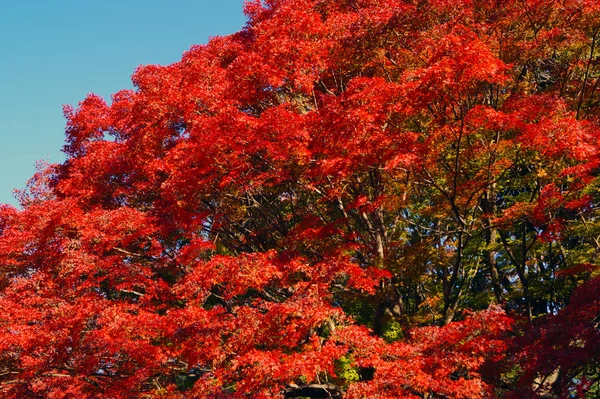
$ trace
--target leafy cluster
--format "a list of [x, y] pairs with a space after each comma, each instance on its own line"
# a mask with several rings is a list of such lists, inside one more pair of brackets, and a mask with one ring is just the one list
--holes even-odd
[[66, 161], [59, 165], [43, 165], [19, 197], [22, 210], [0, 205], [0, 396], [7, 398], [414, 398], [581, 397], [600, 393], [600, 65], [600, 3], [594, 0], [263, 0], [246, 2], [247, 24], [241, 32], [193, 47], [171, 66], [142, 66], [132, 75], [136, 89], [115, 93], [110, 104], [91, 94], [75, 108], [66, 107]]

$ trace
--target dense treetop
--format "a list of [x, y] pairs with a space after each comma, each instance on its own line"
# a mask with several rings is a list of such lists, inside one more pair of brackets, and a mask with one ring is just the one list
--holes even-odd
[[75, 108], [65, 107], [67, 160], [62, 165], [43, 165], [19, 197], [23, 209], [0, 206], [0, 396], [7, 398], [414, 398], [579, 397], [600, 395], [600, 210], [600, 4], [595, 0], [271, 0], [246, 2], [247, 25], [241, 32], [193, 47], [171, 66], [141, 66], [132, 77], [136, 89], [114, 93], [111, 103], [91, 94]]

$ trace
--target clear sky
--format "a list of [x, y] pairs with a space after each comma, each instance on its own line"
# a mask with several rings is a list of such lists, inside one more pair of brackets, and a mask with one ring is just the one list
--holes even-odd
[[62, 104], [75, 105], [91, 92], [102, 96], [109, 102], [111, 94], [121, 89], [132, 88], [130, 76], [139, 64], [167, 64], [177, 61], [192, 44], [206, 43], [209, 37], [228, 34], [238, 31], [244, 26], [246, 19], [242, 12], [243, 0], [0, 0], [0, 203], [18, 204], [11, 193], [14, 188], [22, 188], [33, 173], [36, 160], [44, 160], [55, 163], [64, 161], [61, 151], [64, 141], [65, 122], [62, 113]]

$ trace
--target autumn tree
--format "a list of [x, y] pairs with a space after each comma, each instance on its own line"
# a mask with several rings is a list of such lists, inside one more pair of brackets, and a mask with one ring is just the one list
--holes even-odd
[[413, 1], [409, 0], [268, 0], [246, 2], [247, 25], [241, 32], [190, 48], [179, 62], [165, 66], [142, 66], [132, 76], [135, 89], [114, 93], [111, 103], [91, 94], [75, 108], [66, 107], [65, 163], [42, 166], [19, 197], [22, 209], [0, 206], [0, 391], [5, 398], [425, 398], [562, 397], [600, 394], [599, 262], [600, 248], [600, 4], [592, 0]]

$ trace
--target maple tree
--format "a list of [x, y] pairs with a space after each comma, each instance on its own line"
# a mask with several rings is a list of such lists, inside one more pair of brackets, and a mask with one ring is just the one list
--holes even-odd
[[567, 397], [600, 394], [600, 312], [598, 258], [600, 251], [600, 2], [589, 0], [412, 1], [408, 0], [270, 0], [246, 2], [247, 25], [241, 32], [190, 48], [179, 62], [165, 66], [142, 66], [132, 75], [136, 89], [115, 93], [110, 104], [91, 94], [75, 108], [66, 107], [66, 161], [59, 165], [42, 165], [19, 197], [23, 209], [0, 206], [0, 391], [5, 398], [301, 398], [422, 398]]

